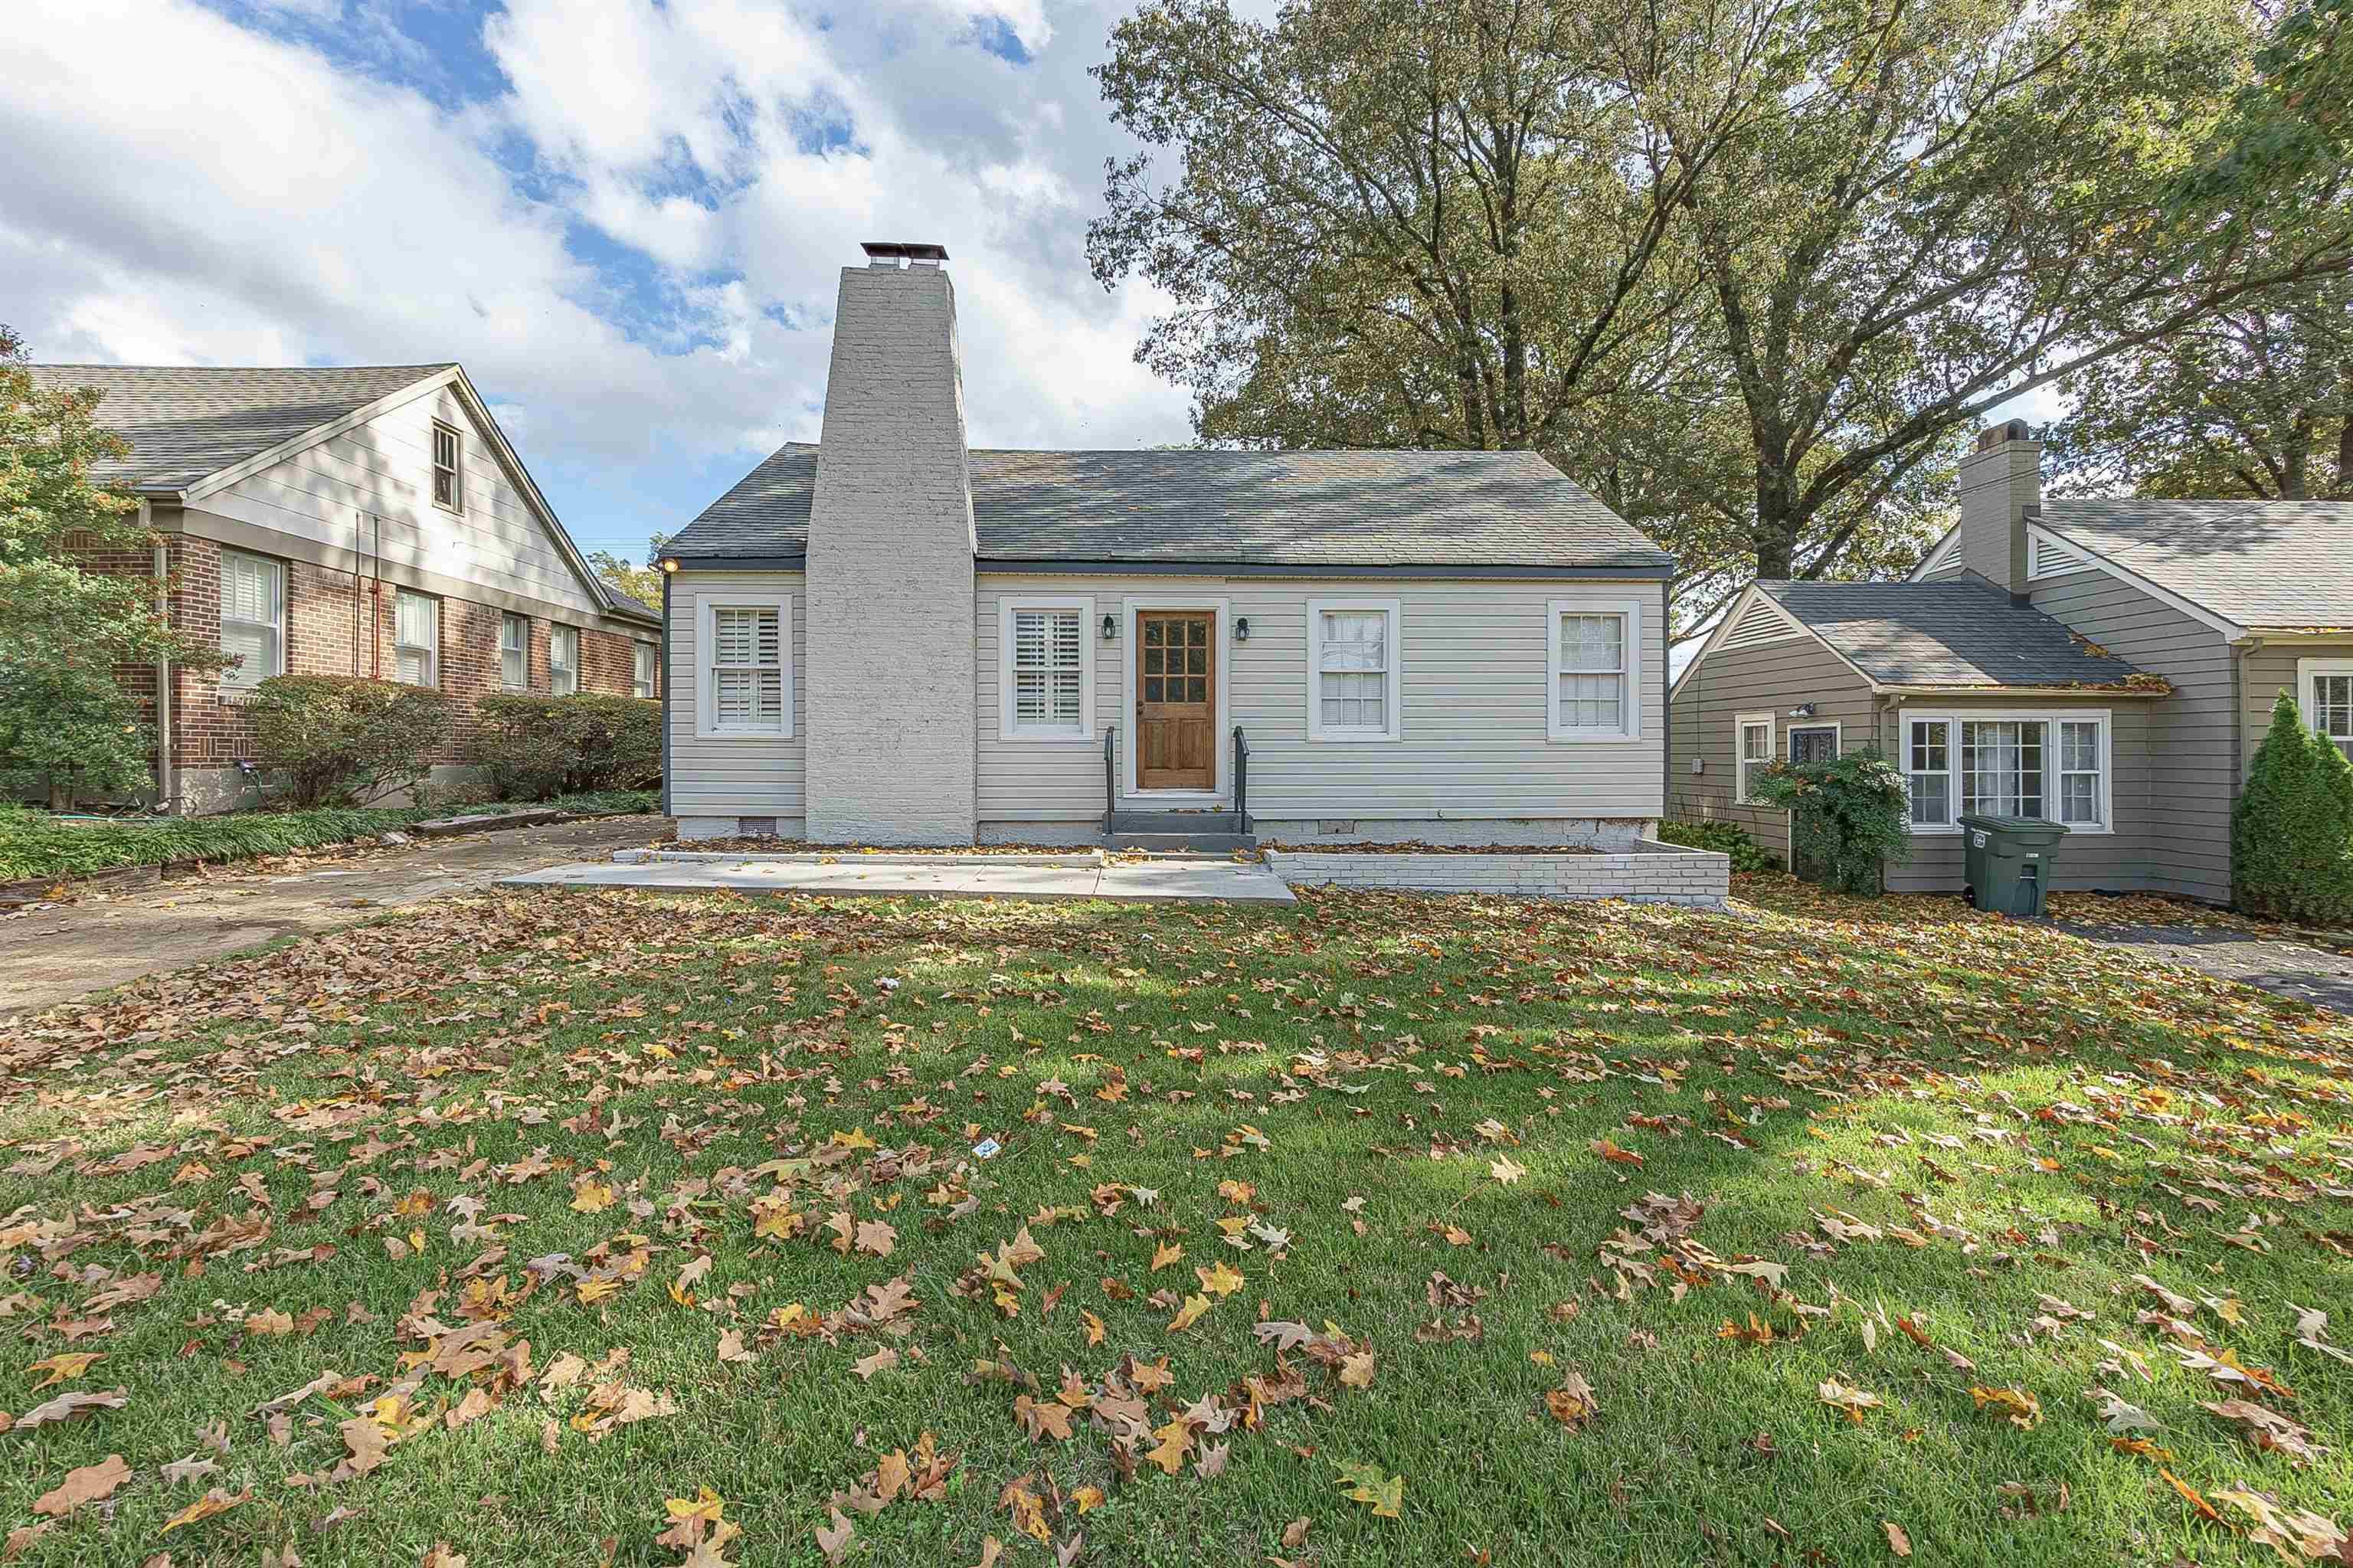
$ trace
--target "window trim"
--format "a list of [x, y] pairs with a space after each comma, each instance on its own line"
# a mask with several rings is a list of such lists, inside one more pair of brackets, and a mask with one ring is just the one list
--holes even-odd
[[2316, 702], [2313, 702], [2315, 679], [2323, 676], [2353, 676], [2353, 657], [2306, 657], [2296, 660], [2295, 696], [2300, 711], [2306, 712], [2307, 726], [2323, 737], [2343, 745], [2353, 737], [2331, 736], [2319, 729]]
[[216, 646], [219, 644], [219, 631], [231, 624], [259, 626], [268, 624], [275, 635], [275, 668], [258, 673], [225, 665], [218, 672], [218, 687], [222, 692], [240, 694], [253, 691], [260, 681], [287, 673], [286, 613], [288, 570], [284, 560], [249, 551], [223, 548], [220, 552], [221, 588], [227, 588], [228, 563], [233, 559], [249, 560], [269, 567], [274, 578], [273, 600], [277, 616], [272, 623], [248, 621], [228, 617], [223, 609], [216, 628]]
[[[580, 628], [565, 623], [551, 623], [549, 652], [549, 689], [552, 695], [559, 696], [578, 694], [581, 690], [581, 670], [582, 642]], [[560, 633], [570, 633], [571, 661], [570, 665], [559, 665], [556, 659]], [[559, 674], [569, 674], [571, 683], [568, 688], [561, 686]]]
[[[1906, 830], [1915, 836], [1954, 837], [1964, 832], [1957, 820], [1965, 811], [1963, 787], [1963, 725], [1969, 723], [2096, 723], [2099, 727], [2099, 823], [2093, 825], [2065, 823], [2049, 813], [2042, 820], [2078, 836], [2112, 836], [2116, 831], [2115, 819], [2114, 710], [2106, 708], [1980, 709], [1940, 707], [1900, 709], [1897, 715], [1901, 768], [1909, 788], [1910, 727], [1915, 721], [1949, 721], [1947, 776], [1951, 821], [1941, 824], [1914, 823], [1906, 813]], [[2059, 807], [2058, 737], [2054, 728], [2044, 736], [2045, 813], [2055, 812]]]
[[[1768, 710], [1736, 713], [1733, 753], [1735, 805], [1771, 809], [1754, 800], [1748, 793], [1747, 768], [1753, 764], [1770, 767], [1778, 758], [1777, 715]], [[1748, 730], [1762, 727], [1767, 737], [1765, 757], [1754, 760], [1745, 756], [1745, 743]]]
[[[501, 611], [501, 618], [500, 656], [501, 691], [508, 693], [527, 693], [530, 689], [530, 674], [531, 617], [519, 612]], [[519, 652], [522, 657], [522, 678], [519, 683], [511, 682], [506, 678], [505, 657], [510, 651], [506, 644], [505, 636], [508, 627], [519, 624], [522, 630], [522, 638]]]
[[1795, 737], [1799, 732], [1826, 730], [1833, 734], [1833, 758], [1843, 756], [1842, 721], [1807, 720], [1800, 722], [1793, 722], [1785, 726], [1785, 738], [1781, 755], [1794, 764], [1796, 751]]
[[[1546, 743], [1587, 743], [1620, 744], [1641, 739], [1645, 663], [1642, 636], [1642, 599], [1630, 598], [1555, 599], [1546, 602], [1546, 664], [1543, 675]], [[1626, 621], [1621, 676], [1625, 683], [1621, 726], [1614, 729], [1566, 726], [1561, 722], [1558, 683], [1562, 673], [1562, 617], [1574, 614], [1621, 614]]]
[[[797, 691], [795, 670], [792, 604], [789, 595], [765, 596], [720, 594], [698, 599], [695, 680], [698, 738], [760, 742], [793, 739], [797, 733]], [[781, 702], [781, 729], [775, 730], [720, 727], [716, 715], [716, 683], [711, 677], [716, 612], [722, 609], [773, 609], [778, 620]]]
[[[441, 599], [416, 588], [396, 586], [394, 596], [391, 634], [394, 654], [394, 679], [400, 682], [399, 659], [402, 652], [421, 648], [427, 659], [427, 678], [421, 682], [408, 683], [428, 690], [439, 690], [440, 665], [439, 648], [442, 633]], [[413, 644], [401, 642], [400, 606], [408, 598], [428, 604], [431, 610], [431, 643]]]
[[[431, 420], [428, 457], [428, 493], [433, 505], [454, 515], [463, 515], [465, 512], [464, 433], [457, 425], [437, 418]], [[438, 457], [438, 437], [444, 434], [450, 438], [453, 461], [446, 470], [451, 476], [451, 498], [448, 503], [440, 500], [437, 480], [445, 470]]]
[[[1307, 740], [1319, 744], [1389, 744], [1402, 741], [1402, 611], [1399, 599], [1312, 598], [1306, 601], [1305, 644], [1305, 694]], [[1384, 725], [1377, 729], [1368, 726], [1325, 726], [1321, 717], [1321, 659], [1323, 651], [1322, 622], [1324, 614], [1378, 613], [1385, 617], [1384, 645], [1386, 660], [1383, 703]]]
[[[641, 700], [653, 700], [658, 697], [659, 687], [660, 661], [658, 643], [642, 639], [632, 639], [632, 696]], [[641, 681], [638, 676], [638, 663], [642, 661], [645, 673]], [[646, 689], [638, 691], [640, 685]]]
[[[1091, 595], [1067, 596], [1013, 595], [1000, 599], [998, 608], [997, 674], [998, 696], [997, 736], [1001, 741], [1053, 744], [1094, 744], [1098, 738], [1095, 728], [1095, 602]], [[1076, 730], [1055, 726], [1024, 725], [1017, 717], [1014, 662], [1015, 617], [1020, 611], [1075, 612], [1079, 619], [1080, 713]]]

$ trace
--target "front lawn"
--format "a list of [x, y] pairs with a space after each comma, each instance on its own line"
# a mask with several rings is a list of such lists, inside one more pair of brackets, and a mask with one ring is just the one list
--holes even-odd
[[2281, 1563], [2340, 1552], [2353, 1480], [2353, 1033], [2345, 1020], [1933, 900], [1836, 901], [1767, 878], [1751, 915], [1449, 897], [1314, 895], [1295, 908], [780, 901], [558, 893], [445, 903], [0, 1029], [0, 1520], [21, 1563], [681, 1564], [1421, 1563]]

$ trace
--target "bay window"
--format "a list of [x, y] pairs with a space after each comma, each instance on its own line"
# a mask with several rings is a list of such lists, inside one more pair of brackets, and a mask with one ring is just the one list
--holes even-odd
[[1901, 716], [1901, 758], [1910, 797], [1910, 817], [1915, 832], [1957, 832], [1962, 813], [2015, 817], [2060, 823], [2077, 832], [2112, 832], [2111, 714], [2103, 711], [1905, 713]]

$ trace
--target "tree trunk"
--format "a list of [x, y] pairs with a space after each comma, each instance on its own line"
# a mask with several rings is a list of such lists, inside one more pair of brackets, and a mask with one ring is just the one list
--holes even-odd
[[1767, 579], [1788, 579], [1792, 575], [1795, 546], [1802, 519], [1796, 514], [1789, 476], [1786, 466], [1770, 459], [1760, 460], [1757, 469], [1756, 521], [1753, 535], [1757, 577]]

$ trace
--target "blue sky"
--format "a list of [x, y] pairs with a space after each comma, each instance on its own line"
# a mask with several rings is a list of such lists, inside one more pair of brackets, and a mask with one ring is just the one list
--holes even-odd
[[13, 166], [0, 200], [0, 312], [43, 360], [195, 364], [462, 362], [583, 546], [638, 554], [649, 529], [677, 527], [782, 440], [817, 435], [837, 270], [871, 238], [940, 240], [954, 258], [975, 444], [1132, 447], [1186, 438], [1187, 399], [1132, 362], [1134, 344], [1160, 302], [1137, 285], [1107, 295], [1086, 273], [1083, 229], [1099, 208], [1103, 160], [1133, 151], [1107, 124], [1088, 75], [1125, 0], [8, 0], [0, 5], [0, 137]]

